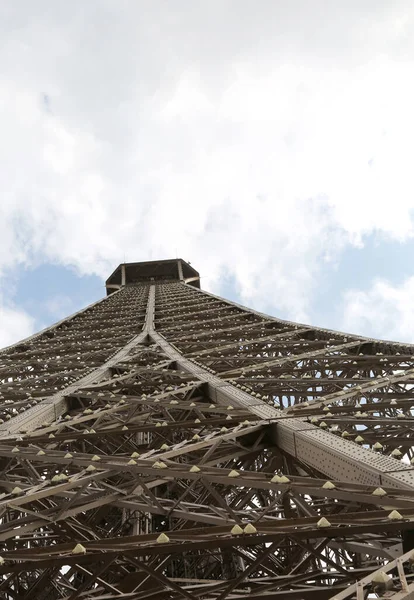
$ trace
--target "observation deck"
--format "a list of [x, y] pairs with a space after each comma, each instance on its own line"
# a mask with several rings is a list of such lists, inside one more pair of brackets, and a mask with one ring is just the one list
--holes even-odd
[[108, 295], [126, 285], [132, 284], [162, 282], [171, 281], [181, 281], [194, 287], [200, 288], [200, 275], [191, 265], [182, 259], [178, 258], [177, 259], [130, 263], [123, 263], [118, 266], [106, 281], [107, 296]]

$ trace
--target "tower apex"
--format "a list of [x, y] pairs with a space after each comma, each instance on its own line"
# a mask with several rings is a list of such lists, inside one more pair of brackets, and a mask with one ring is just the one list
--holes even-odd
[[175, 259], [128, 263], [121, 263], [109, 277], [106, 281], [107, 296], [125, 285], [140, 283], [148, 283], [160, 281], [181, 281], [195, 287], [200, 288], [200, 275], [189, 263], [180, 258]]

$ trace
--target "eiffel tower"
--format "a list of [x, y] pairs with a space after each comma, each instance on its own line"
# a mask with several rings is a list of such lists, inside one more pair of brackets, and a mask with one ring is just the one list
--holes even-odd
[[200, 274], [184, 260], [173, 260], [121, 264], [106, 281], [107, 296], [68, 318], [0, 352], [0, 598], [7, 600], [180, 600], [362, 600], [368, 598], [414, 599], [414, 454], [413, 449], [414, 365], [413, 346], [341, 333], [277, 319], [200, 290]]

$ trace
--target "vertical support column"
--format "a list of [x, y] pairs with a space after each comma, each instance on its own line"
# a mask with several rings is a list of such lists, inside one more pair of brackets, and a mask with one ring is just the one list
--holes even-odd
[[182, 281], [184, 280], [182, 265], [181, 259], [177, 261], [178, 267], [179, 280]]
[[126, 266], [127, 265], [123, 264], [121, 266], [121, 286], [125, 286], [126, 284]]
[[149, 334], [153, 332], [154, 328], [155, 304], [155, 285], [151, 285], [149, 289], [146, 317], [144, 329], [145, 333]]

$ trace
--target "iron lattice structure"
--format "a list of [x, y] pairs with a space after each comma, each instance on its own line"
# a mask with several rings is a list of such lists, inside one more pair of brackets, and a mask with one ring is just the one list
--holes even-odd
[[379, 341], [279, 320], [199, 290], [199, 275], [188, 263], [178, 260], [121, 265], [107, 281], [108, 297], [44, 331], [0, 352], [0, 597], [9, 600], [139, 600], [144, 599], [235, 600], [406, 598], [414, 598], [411, 570], [414, 531], [413, 406], [414, 361], [413, 346]]

